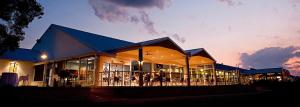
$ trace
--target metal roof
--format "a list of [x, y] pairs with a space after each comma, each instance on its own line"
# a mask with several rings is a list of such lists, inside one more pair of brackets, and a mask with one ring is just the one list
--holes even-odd
[[32, 49], [17, 48], [19, 49], [17, 49], [13, 51], [8, 51], [4, 52], [4, 54], [0, 56], [0, 59], [18, 60], [24, 61], [35, 62], [39, 61], [40, 52], [31, 50]]
[[202, 48], [198, 48], [196, 49], [186, 50], [186, 52], [191, 53], [192, 56], [202, 51], [204, 51], [204, 49]]
[[246, 70], [240, 73], [244, 74], [260, 74], [275, 73], [281, 73], [283, 69], [284, 68], [268, 68], [266, 69], [256, 69]]
[[162, 37], [164, 38], [160, 38], [146, 41], [136, 43], [139, 44], [142, 46], [153, 45], [161, 43], [162, 43], [164, 44], [160, 44], [160, 46], [173, 48], [174, 49], [183, 53], [184, 53], [186, 52], [171, 39], [168, 37]]
[[218, 64], [218, 62], [215, 66], [216, 70], [221, 70], [228, 71], [239, 70], [241, 72], [245, 71], [247, 69], [244, 69], [237, 67], [226, 65], [222, 64]]
[[[172, 40], [168, 37], [165, 37], [146, 41], [135, 43], [109, 37], [95, 34], [83, 31], [70, 28], [58, 25], [52, 24], [51, 24], [47, 31], [46, 31], [40, 39], [45, 38], [55, 34], [54, 32], [59, 31], [63, 32], [67, 34], [87, 47], [95, 51], [96, 52], [108, 53], [113, 52], [116, 50], [124, 49], [128, 49], [133, 47], [148, 46], [160, 46], [174, 49], [179, 51], [183, 53], [184, 54], [187, 52], [191, 52], [192, 56], [193, 55], [199, 54], [209, 58], [215, 61], [203, 48], [194, 49], [185, 51]], [[33, 50], [25, 49], [19, 49], [14, 52], [10, 52], [6, 53], [4, 58], [19, 59], [31, 61], [38, 61], [39, 57], [39, 52], [35, 52], [35, 47], [37, 47], [38, 46], [34, 45]], [[50, 47], [48, 50], [50, 51], [49, 53], [54, 50], [48, 45], [53, 45], [52, 42], [48, 42], [50, 43], [45, 43], [42, 45], [47, 45], [42, 47]], [[50, 41], [55, 39], [51, 38]], [[42, 51], [38, 49], [37, 49], [37, 51]]]
[[83, 31], [70, 28], [58, 25], [53, 24], [49, 26], [60, 30], [66, 33], [67, 33], [74, 38], [90, 48], [93, 49], [98, 52], [104, 52], [110, 50], [111, 50], [125, 46], [133, 45], [135, 43], [131, 42], [122, 40], [109, 37], [101, 35], [91, 33]]
[[195, 49], [185, 50], [186, 53], [190, 53], [191, 56], [194, 56], [199, 54], [203, 55], [203, 56], [208, 58], [214, 61], [217, 61], [203, 48], [197, 48]]

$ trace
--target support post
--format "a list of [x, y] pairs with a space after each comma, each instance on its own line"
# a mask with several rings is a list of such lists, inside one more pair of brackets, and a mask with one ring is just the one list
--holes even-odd
[[186, 53], [185, 57], [186, 55], [185, 62], [186, 60], [187, 73], [188, 77], [187, 75], [187, 86], [190, 86], [190, 72], [189, 61], [190, 53], [188, 53], [190, 52]]
[[214, 78], [212, 79], [214, 79], [214, 83], [212, 84], [217, 85], [216, 70], [215, 67], [215, 61], [212, 65]]
[[94, 65], [95, 67], [94, 75], [95, 73], [94, 77], [95, 75], [94, 81], [94, 85], [95, 87], [99, 85], [99, 78], [100, 64], [100, 56], [99, 55], [95, 55], [95, 61], [94, 59], [95, 63]]
[[143, 48], [142, 47], [138, 49], [138, 56], [139, 62], [138, 60], [139, 68], [139, 86], [143, 86], [143, 69], [142, 71], [143, 65]]
[[43, 86], [46, 87], [47, 85], [47, 68], [48, 70], [47, 66], [48, 64], [47, 61], [44, 65], [43, 75], [43, 79], [44, 83], [43, 81]]

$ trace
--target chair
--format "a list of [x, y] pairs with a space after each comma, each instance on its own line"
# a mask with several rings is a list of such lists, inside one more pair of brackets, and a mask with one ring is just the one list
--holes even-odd
[[21, 85], [26, 86], [29, 84], [29, 75], [28, 74], [24, 76], [20, 76], [19, 78], [19, 82], [21, 82], [22, 80], [23, 84]]

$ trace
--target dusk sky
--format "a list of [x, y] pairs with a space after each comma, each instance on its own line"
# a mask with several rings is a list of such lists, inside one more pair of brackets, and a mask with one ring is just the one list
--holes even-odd
[[185, 49], [201, 48], [205, 48], [219, 63], [246, 68], [252, 67], [257, 68], [278, 67], [283, 66], [291, 71], [292, 74], [300, 76], [300, 0], [122, 0], [51, 0], [38, 0], [44, 8], [44, 14], [42, 18], [33, 21], [28, 27], [25, 38], [21, 43], [21, 48], [32, 48], [36, 41], [43, 34], [50, 24], [56, 24], [85, 31], [111, 37], [125, 40], [133, 42], [138, 42], [168, 36]]

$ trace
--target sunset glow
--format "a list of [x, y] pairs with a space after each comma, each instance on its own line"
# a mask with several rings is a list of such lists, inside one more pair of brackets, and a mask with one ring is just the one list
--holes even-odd
[[[252, 67], [256, 68], [265, 67], [278, 67], [283, 66], [291, 71], [292, 74], [300, 76], [300, 0], [204, 0], [165, 0], [146, 3], [125, 4], [127, 3], [114, 0], [108, 1], [104, 0], [100, 1], [92, 0], [51, 0], [47, 1], [41, 0], [39, 2], [44, 8], [44, 14], [43, 18], [33, 21], [26, 30], [25, 40], [21, 41], [21, 47], [26, 48], [31, 48], [51, 24], [57, 24], [85, 31], [133, 42], [138, 42], [167, 36], [174, 40], [179, 45], [185, 49], [204, 48], [220, 63], [247, 68]], [[257, 66], [253, 61], [260, 63], [259, 61], [273, 61], [269, 63], [263, 63], [266, 65]]]

